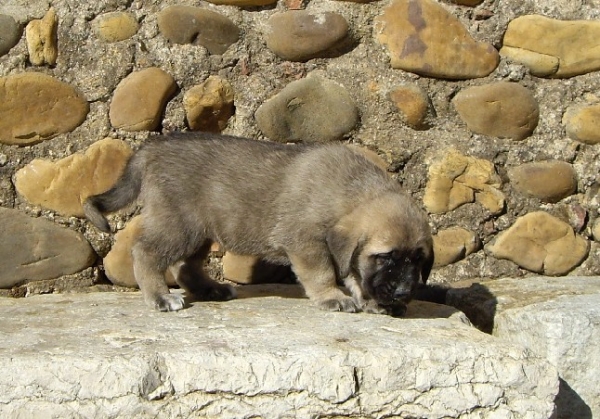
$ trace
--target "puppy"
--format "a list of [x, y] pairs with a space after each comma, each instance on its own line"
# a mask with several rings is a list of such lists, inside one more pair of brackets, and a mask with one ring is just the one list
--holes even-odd
[[[209, 279], [202, 268], [212, 242], [218, 242], [222, 248], [237, 254], [258, 256], [273, 263], [290, 264], [308, 297], [324, 310], [403, 315], [420, 280], [426, 281], [433, 263], [432, 238], [426, 215], [403, 191], [400, 185], [365, 156], [341, 144], [317, 145], [289, 145], [204, 133], [172, 134], [148, 143], [130, 159], [122, 176], [109, 191], [88, 198], [83, 205], [87, 218], [102, 231], [109, 232], [111, 228], [102, 213], [115, 211], [139, 199], [142, 205], [142, 231], [132, 249], [134, 274], [147, 304], [161, 311], [175, 311], [184, 308], [184, 299], [178, 294], [170, 294], [164, 279], [165, 270], [171, 265], [179, 285], [196, 298], [203, 300], [227, 300], [235, 297], [233, 288]], [[346, 295], [338, 286], [343, 283], [352, 295]]]

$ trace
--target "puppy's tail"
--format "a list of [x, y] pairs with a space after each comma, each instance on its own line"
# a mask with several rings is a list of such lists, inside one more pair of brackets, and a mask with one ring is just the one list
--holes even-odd
[[115, 185], [106, 192], [88, 197], [83, 204], [84, 213], [89, 220], [100, 230], [106, 232], [111, 232], [108, 221], [102, 213], [113, 212], [130, 204], [136, 199], [140, 192], [142, 183], [143, 171], [143, 165], [141, 159], [137, 153], [129, 160], [123, 173]]

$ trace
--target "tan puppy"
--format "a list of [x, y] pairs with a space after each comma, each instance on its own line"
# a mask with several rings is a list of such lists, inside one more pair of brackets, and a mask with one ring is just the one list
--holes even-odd
[[[426, 281], [433, 262], [432, 238], [425, 213], [403, 192], [399, 184], [368, 159], [343, 145], [288, 145], [203, 133], [172, 135], [150, 142], [132, 157], [118, 183], [107, 192], [88, 198], [83, 206], [87, 216], [100, 230], [111, 231], [102, 213], [118, 210], [140, 197], [143, 217], [142, 231], [132, 249], [135, 277], [149, 305], [165, 312], [182, 309], [185, 303], [179, 294], [170, 294], [164, 280], [166, 268], [173, 265], [178, 283], [197, 299], [227, 300], [234, 297], [233, 289], [210, 279], [204, 272], [202, 262], [214, 241], [224, 249], [242, 255], [254, 255], [271, 262], [291, 265], [308, 297], [324, 309], [349, 312], [362, 311], [402, 315], [420, 279]], [[337, 286], [338, 282], [345, 284], [353, 296], [348, 296]]]

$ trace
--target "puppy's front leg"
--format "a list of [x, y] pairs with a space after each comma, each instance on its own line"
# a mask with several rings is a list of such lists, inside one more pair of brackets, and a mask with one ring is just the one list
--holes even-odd
[[299, 281], [303, 286], [308, 297], [317, 304], [319, 308], [330, 311], [355, 312], [360, 311], [353, 299], [345, 294], [337, 287], [336, 282], [335, 270], [329, 260], [325, 260], [315, 255], [307, 256], [309, 255], [289, 255], [293, 270]]
[[132, 251], [134, 275], [137, 282], [142, 292], [145, 302], [151, 307], [160, 311], [176, 311], [181, 310], [184, 306], [184, 300], [182, 296], [178, 294], [171, 294], [165, 282], [164, 274], [166, 270], [160, 269], [161, 265], [159, 257], [154, 253], [146, 249], [143, 244], [138, 242], [133, 246]]

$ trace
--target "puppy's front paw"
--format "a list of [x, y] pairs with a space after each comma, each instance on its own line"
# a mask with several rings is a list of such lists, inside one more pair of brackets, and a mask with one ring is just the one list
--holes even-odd
[[216, 283], [208, 288], [205, 295], [205, 299], [211, 301], [227, 301], [236, 298], [236, 293], [235, 289], [231, 286], [226, 284], [220, 284]]
[[332, 311], [342, 312], [353, 313], [360, 311], [358, 307], [354, 301], [351, 297], [339, 297], [341, 298], [328, 299], [317, 302], [318, 306], [323, 310]]
[[179, 294], [164, 294], [159, 296], [158, 296], [154, 302], [154, 307], [158, 310], [162, 312], [173, 311], [178, 311], [184, 308], [184, 298]]

